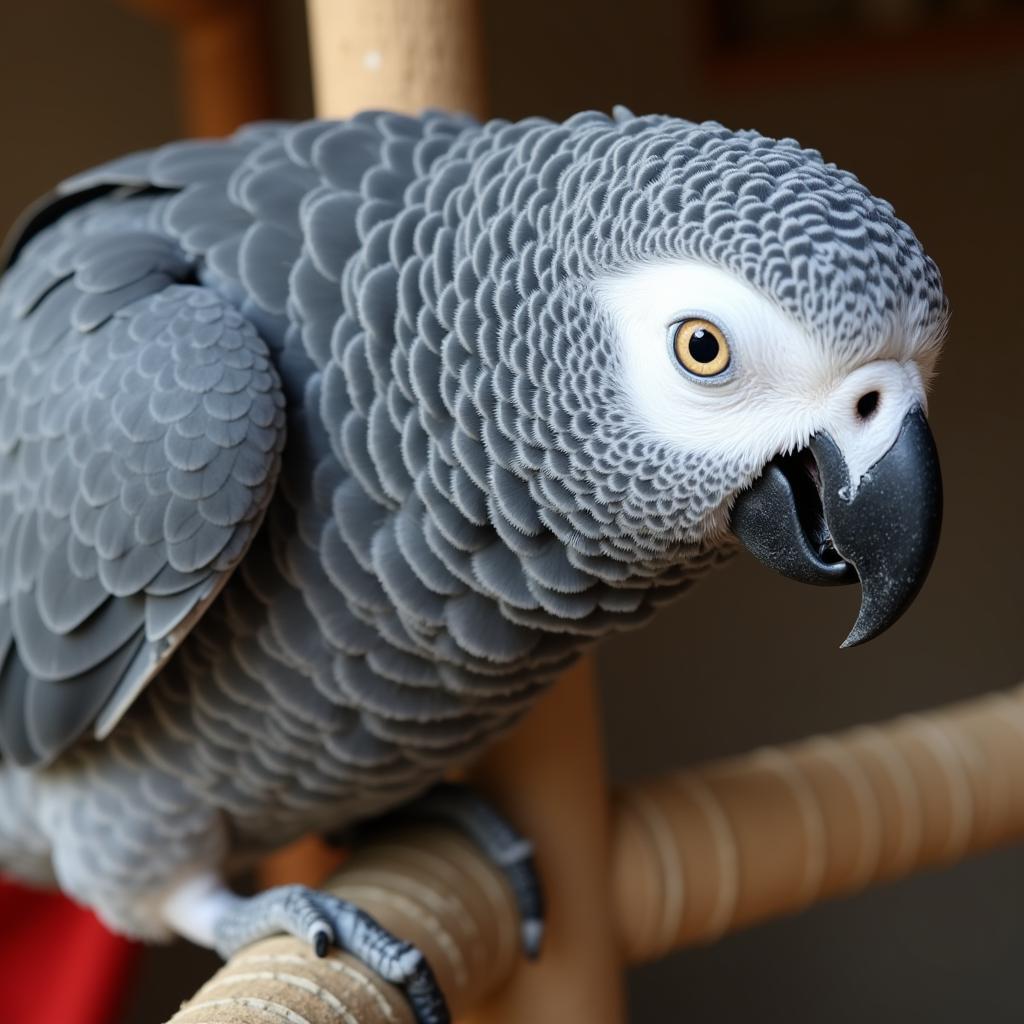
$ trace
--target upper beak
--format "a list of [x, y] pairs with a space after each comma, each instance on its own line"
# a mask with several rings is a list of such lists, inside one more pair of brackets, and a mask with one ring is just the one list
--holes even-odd
[[833, 438], [824, 431], [813, 436], [804, 452], [770, 463], [760, 478], [736, 500], [732, 515], [732, 530], [758, 559], [785, 575], [808, 583], [843, 584], [860, 580], [862, 593], [859, 615], [843, 647], [853, 646], [879, 635], [902, 615], [920, 590], [935, 556], [942, 519], [942, 485], [936, 448], [922, 409], [916, 405], [905, 415], [894, 443], [852, 488], [846, 460]]

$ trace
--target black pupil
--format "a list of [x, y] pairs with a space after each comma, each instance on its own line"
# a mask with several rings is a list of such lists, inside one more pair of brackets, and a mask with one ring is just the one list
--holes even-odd
[[704, 364], [712, 362], [719, 355], [719, 341], [711, 332], [705, 329], [698, 329], [691, 335], [688, 346], [689, 352], [696, 362]]

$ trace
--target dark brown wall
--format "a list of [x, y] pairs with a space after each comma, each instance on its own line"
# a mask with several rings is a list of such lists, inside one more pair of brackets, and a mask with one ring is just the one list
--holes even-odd
[[[501, 116], [552, 115], [624, 102], [640, 112], [661, 111], [796, 137], [857, 174], [911, 223], [943, 271], [955, 313], [931, 410], [948, 488], [945, 536], [931, 581], [899, 626], [866, 648], [840, 653], [837, 647], [855, 613], [856, 595], [788, 584], [744, 559], [710, 579], [641, 634], [609, 640], [601, 656], [613, 772], [622, 778], [929, 706], [1012, 684], [1024, 675], [1024, 640], [1021, 634], [1021, 383], [1024, 378], [1024, 215], [1020, 110], [1024, 104], [1024, 47], [1004, 37], [980, 46], [929, 42], [921, 52], [880, 51], [831, 63], [808, 41], [808, 54], [758, 67], [727, 66], [708, 42], [693, 5], [655, 0], [624, 3], [523, 1], [486, 7], [492, 110]], [[634, 1021], [807, 1021], [1018, 1021], [1024, 1013], [1024, 995], [1016, 982], [1024, 950], [1024, 852], [1009, 851], [812, 912], [637, 971], [631, 988]], [[0, 3], [0, 222], [68, 171], [175, 135], [174, 56], [166, 34], [102, 0], [38, 0], [30, 5]], [[308, 109], [299, 0], [276, 4], [285, 114], [302, 116]], [[152, 957], [145, 986], [166, 990], [170, 1006], [186, 981], [168, 976], [176, 960]], [[138, 1009], [131, 1020], [155, 1020]]]

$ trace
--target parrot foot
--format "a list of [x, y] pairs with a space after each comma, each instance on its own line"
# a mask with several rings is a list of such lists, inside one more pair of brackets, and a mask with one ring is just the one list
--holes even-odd
[[544, 913], [543, 892], [535, 864], [533, 844], [516, 831], [491, 805], [468, 787], [452, 783], [440, 783], [395, 813], [398, 817], [447, 824], [460, 831], [480, 847], [488, 858], [501, 869], [511, 887], [519, 914], [521, 941], [525, 955], [531, 960], [538, 958], [544, 933]]
[[310, 943], [317, 956], [324, 957], [332, 945], [350, 954], [383, 978], [401, 988], [409, 1001], [418, 1024], [448, 1024], [450, 1016], [445, 999], [424, 956], [415, 946], [394, 936], [354, 904], [330, 894], [298, 885], [284, 885], [248, 898], [234, 897], [233, 904], [220, 915], [213, 929], [216, 950], [226, 959], [240, 948], [260, 939], [284, 932]]

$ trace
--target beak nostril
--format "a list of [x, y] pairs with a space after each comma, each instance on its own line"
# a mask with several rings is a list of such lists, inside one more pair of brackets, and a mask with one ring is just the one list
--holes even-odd
[[856, 412], [859, 418], [863, 420], [869, 419], [876, 411], [880, 401], [880, 396], [878, 390], [873, 390], [864, 394], [856, 403]]

